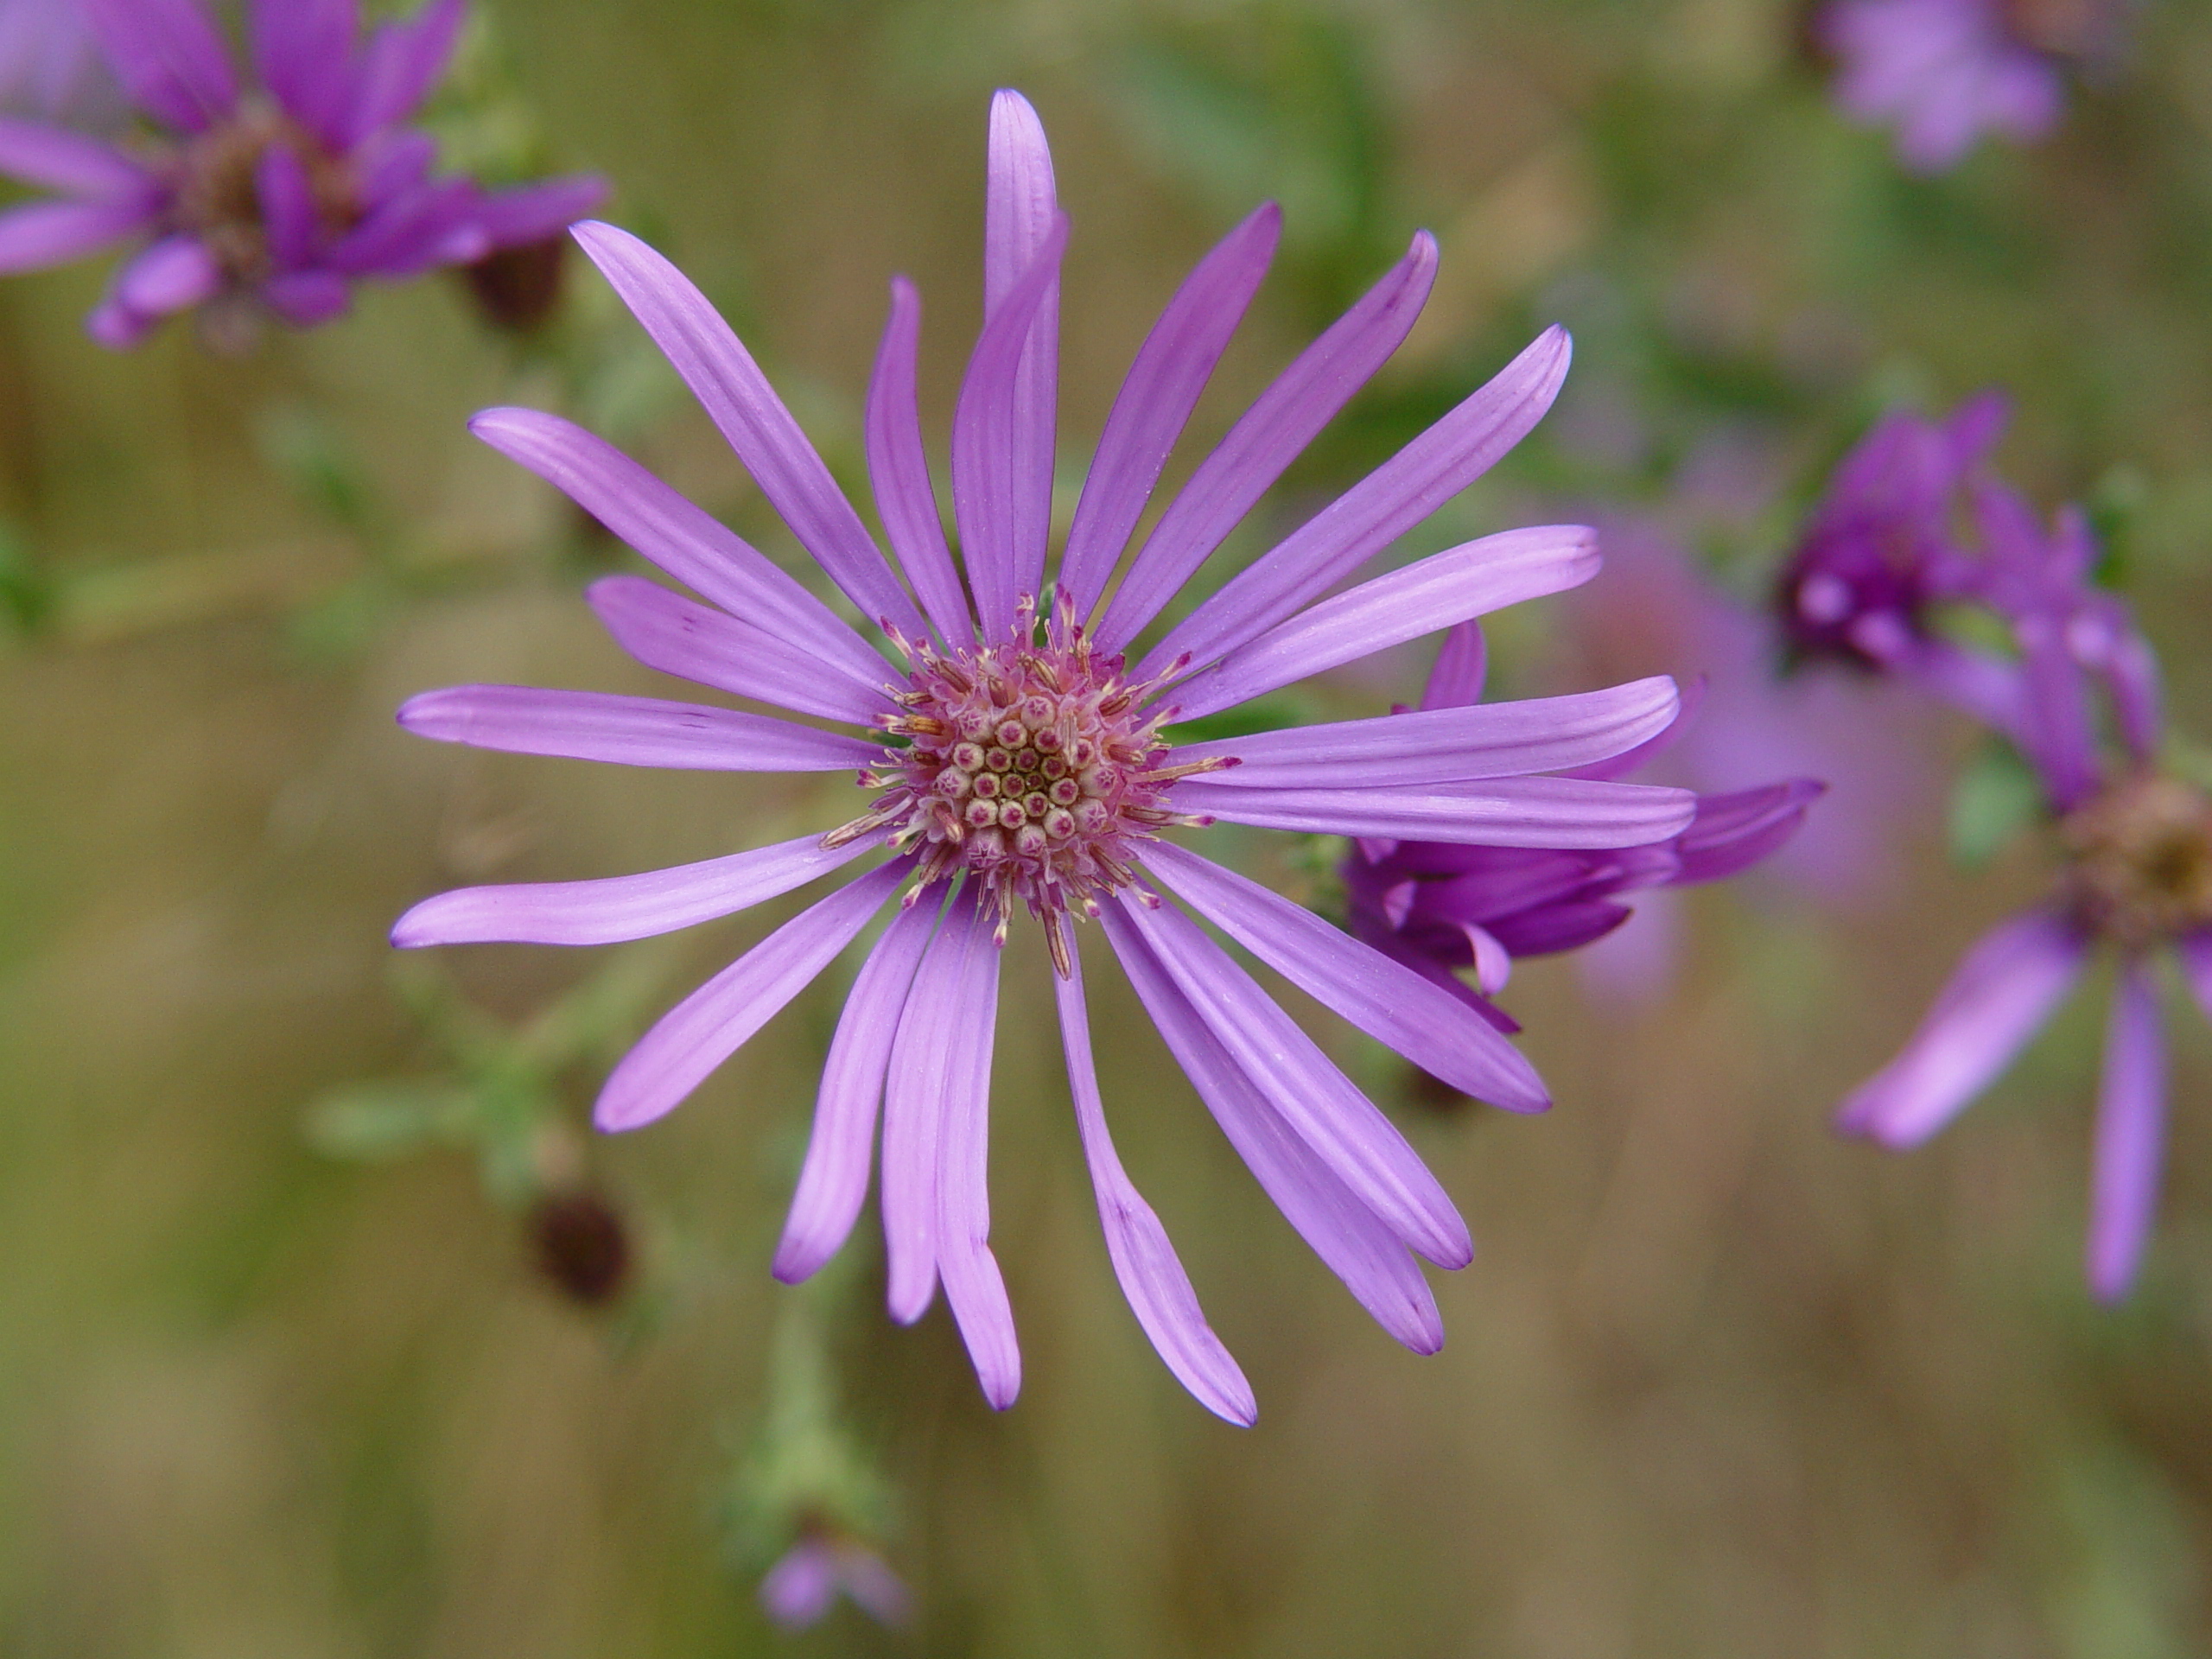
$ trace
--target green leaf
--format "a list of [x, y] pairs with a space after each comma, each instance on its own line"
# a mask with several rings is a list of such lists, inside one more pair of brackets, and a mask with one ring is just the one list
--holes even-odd
[[1262, 698], [1221, 712], [1164, 728], [1161, 738], [1171, 746], [1224, 741], [1300, 725], [1309, 719], [1301, 705], [1287, 699]]
[[1954, 861], [1965, 868], [1986, 863], [2023, 829], [2040, 817], [2044, 806], [2044, 794], [2040, 779], [2009, 744], [1993, 741], [1982, 748], [1962, 772], [1955, 786], [1949, 814], [1949, 847]]

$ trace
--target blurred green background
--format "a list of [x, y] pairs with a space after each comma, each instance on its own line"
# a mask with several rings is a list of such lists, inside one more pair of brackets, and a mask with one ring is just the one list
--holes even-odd
[[[1310, 1026], [1398, 1112], [1475, 1227], [1476, 1265], [1438, 1280], [1449, 1345], [1416, 1360], [1370, 1325], [1239, 1168], [1114, 974], [1092, 976], [1116, 1135], [1262, 1401], [1255, 1431], [1210, 1419], [1153, 1358], [1112, 1281], [1072, 1128], [1033, 939], [1014, 947], [994, 1100], [994, 1219], [1028, 1360], [1020, 1404], [989, 1413], [941, 1310], [909, 1332], [882, 1319], [870, 1209], [848, 1280], [816, 1300], [850, 1440], [887, 1487], [877, 1541], [918, 1597], [911, 1629], [883, 1631], [846, 1606], [800, 1637], [774, 1633], [753, 1598], [777, 1540], [758, 1519], [772, 1334], [795, 1298], [766, 1275], [842, 983], [834, 972], [664, 1124], [615, 1141], [582, 1132], [598, 1071], [650, 1014], [801, 901], [627, 951], [487, 947], [394, 966], [384, 931], [410, 901], [460, 881], [584, 877], [704, 857], [838, 818], [849, 783], [648, 772], [462, 752], [406, 738], [390, 713], [411, 691], [477, 678], [667, 692], [599, 634], [577, 589], [628, 559], [462, 429], [489, 403], [567, 407], [790, 562], [797, 549], [597, 280], [576, 270], [560, 336], [527, 349], [485, 329], [456, 282], [371, 291], [343, 323], [227, 360], [175, 327], [135, 356], [107, 356], [79, 327], [104, 273], [84, 267], [0, 288], [0, 1651], [39, 1659], [538, 1659], [604, 1655], [1898, 1656], [2145, 1659], [2212, 1652], [2212, 1141], [2203, 1125], [2212, 1039], [2178, 1020], [2174, 1148], [2162, 1225], [2133, 1301], [2096, 1312], [2078, 1268], [2098, 1001], [2088, 995], [1957, 1128], [1910, 1159], [1836, 1140], [1828, 1109], [1899, 1042], [1965, 943], [2040, 887], [2031, 846], [1968, 874], [1947, 860], [1940, 798], [1889, 817], [1890, 875], [1837, 906], [1770, 879], [1694, 899], [1672, 989], [1636, 1007], [1593, 995], [1573, 963], [1529, 963], [1506, 995], [1560, 1103], [1535, 1122], [1425, 1099], [1381, 1052], [1302, 1005]], [[659, 243], [728, 310], [848, 477], [888, 276], [907, 270], [925, 293], [924, 419], [940, 446], [977, 311], [984, 109], [993, 86], [1020, 86], [1046, 120], [1074, 228], [1062, 327], [1070, 480], [1147, 325], [1188, 265], [1263, 194], [1285, 203], [1285, 251], [1174, 463], [1179, 477], [1289, 354], [1428, 226], [1444, 250], [1438, 293], [1408, 347], [1287, 482], [1274, 523], [1361, 472], [1555, 319], [1578, 334], [1570, 389], [1535, 439], [1408, 546], [1588, 505], [1663, 518], [1731, 588], [1754, 595], [1825, 466], [1881, 406], [2008, 387], [2021, 411], [1999, 462], [2040, 501], [2088, 500], [2171, 674], [2178, 725], [2212, 741], [2212, 10], [2146, 3], [2129, 60], [2033, 152], [1986, 146], [1950, 176], [1916, 181], [1830, 109], [1796, 10], [1771, 1], [480, 0], [499, 26], [448, 113], [456, 140], [497, 148], [527, 110], [543, 156], [615, 180], [613, 215]], [[613, 1306], [578, 1306], [536, 1271], [522, 1197], [552, 1178], [588, 1181], [625, 1218], [636, 1263]], [[1561, 613], [1536, 606], [1498, 631], [1505, 685], [1541, 683]], [[1415, 690], [1415, 654], [1311, 694], [1350, 713]], [[1727, 511], [1684, 514], [1689, 477], [1718, 454], [1746, 458]], [[1237, 858], [1286, 886], [1309, 880], [1280, 837], [1245, 836]]]

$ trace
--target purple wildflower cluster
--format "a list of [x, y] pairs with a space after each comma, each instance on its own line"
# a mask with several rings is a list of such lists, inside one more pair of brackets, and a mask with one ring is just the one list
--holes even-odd
[[0, 117], [0, 172], [58, 194], [0, 214], [0, 273], [46, 268], [119, 244], [138, 244], [87, 324], [102, 345], [129, 347], [169, 315], [206, 308], [219, 335], [232, 334], [257, 310], [307, 327], [342, 314], [357, 280], [403, 277], [549, 238], [590, 210], [606, 193], [601, 180], [578, 176], [500, 191], [435, 173], [435, 142], [405, 125], [444, 71], [463, 16], [462, 0], [431, 0], [411, 19], [383, 24], [363, 38], [355, 0], [255, 0], [248, 10], [253, 85], [241, 85], [219, 29], [194, 0], [83, 0], [83, 13], [114, 77], [144, 119], [142, 130], [115, 142], [60, 126]]
[[1894, 125], [1898, 158], [1916, 172], [1940, 172], [1955, 164], [1986, 133], [2028, 143], [2046, 136], [2063, 113], [2068, 66], [2109, 54], [2128, 8], [2124, 0], [1836, 0], [1819, 19], [1821, 41], [1840, 63], [1834, 96], [1847, 111], [1866, 124]]
[[[2003, 1071], [2077, 978], [2094, 945], [2110, 944], [2121, 962], [2103, 1075], [2088, 1258], [2089, 1282], [2101, 1298], [2117, 1299], [2133, 1282], [2154, 1210], [2163, 1131], [2165, 1067], [2151, 960], [2171, 949], [2199, 1002], [2212, 1010], [2212, 803], [2197, 786], [2160, 767], [2161, 721], [2157, 660], [2123, 600], [2094, 584], [2094, 543], [2084, 516], [2068, 507], [2046, 528], [2026, 500], [1981, 466], [2003, 412], [1985, 397], [1942, 427], [1892, 416], [1845, 461], [1781, 592], [1784, 617], [1801, 616], [1814, 594], [1815, 632], [1973, 714], [2011, 742], [2033, 771], [2055, 829], [2063, 867], [2050, 899], [1996, 930], [1971, 950], [1904, 1052], [1845, 1103], [1841, 1126], [1898, 1148], [1931, 1136]], [[1997, 620], [2010, 649], [1972, 647], [1942, 638], [1927, 604], [1936, 596]], [[1828, 616], [1818, 584], [1831, 573], [1850, 598]], [[1854, 582], [1883, 558], [1894, 561], [1880, 581]]]
[[[1630, 919], [1625, 896], [1650, 889], [1713, 881], [1737, 874], [1776, 851], [1796, 833], [1824, 785], [1802, 777], [1750, 790], [1697, 796], [1694, 816], [1682, 830], [1644, 843], [1609, 849], [1467, 844], [1434, 839], [1361, 839], [1343, 866], [1354, 934], [1464, 1001], [1509, 1033], [1520, 1027], [1490, 1000], [1505, 987], [1515, 957], [1573, 950], [1604, 938]], [[1485, 655], [1478, 623], [1468, 622], [1452, 630], [1432, 671], [1421, 707], [1427, 711], [1477, 703], [1485, 678]], [[1641, 745], [1568, 774], [1589, 779], [1618, 779], [1656, 757], [1680, 736], [1694, 713], [1693, 693], [1675, 721]], [[1472, 988], [1458, 976], [1466, 967], [1475, 971]]]
[[596, 1108], [603, 1128], [635, 1128], [672, 1109], [890, 907], [847, 998], [825, 1064], [811, 1140], [774, 1271], [800, 1281], [841, 1247], [865, 1201], [879, 1117], [891, 1313], [917, 1320], [942, 1284], [991, 1404], [1012, 1402], [1021, 1370], [1003, 1279], [989, 1244], [986, 1125], [1001, 945], [1017, 913], [1034, 916], [1048, 944], [1070, 1085], [1112, 1262], [1135, 1314], [1171, 1370], [1212, 1411], [1242, 1424], [1256, 1415], [1249, 1385], [1208, 1325], [1165, 1232], [1115, 1155], [1092, 1060], [1078, 921], [1092, 919], [1201, 1098], [1283, 1214], [1389, 1333], [1421, 1353], [1441, 1344], [1441, 1319], [1415, 1257], [1454, 1268], [1471, 1259], [1466, 1225], [1400, 1132], [1199, 924], [1209, 923], [1301, 989], [1452, 1087], [1519, 1111], [1548, 1104], [1535, 1071], [1467, 997], [1168, 837], [1219, 820], [1296, 831], [1567, 854], [1673, 846], [1700, 814], [1690, 793], [1571, 774], [1645, 744], [1675, 721], [1678, 695], [1665, 677], [1543, 701], [1440, 707], [1217, 741], [1176, 742], [1174, 723], [1233, 709], [1282, 686], [1595, 574], [1594, 536], [1577, 525], [1506, 531], [1333, 591], [1505, 454], [1548, 409], [1567, 367], [1568, 340], [1554, 328], [1406, 448], [1185, 613], [1159, 626], [1179, 594], [1304, 448], [1405, 338], [1433, 281], [1437, 250], [1428, 235], [1265, 390], [1123, 558], [1173, 446], [1272, 258], [1281, 216], [1265, 205], [1230, 232], [1179, 289], [1140, 350], [1106, 423], [1049, 586], [1060, 263], [1067, 236], [1042, 126], [1024, 99], [1001, 92], [990, 111], [983, 323], [955, 407], [950, 455], [957, 563], [941, 519], [915, 408], [918, 298], [899, 278], [866, 404], [867, 460], [892, 564], [745, 348], [690, 283], [641, 241], [602, 224], [575, 236], [682, 375], [797, 538], [895, 660], [774, 563], [601, 439], [546, 413], [495, 409], [475, 419], [476, 435], [557, 486], [700, 599], [629, 575], [595, 583], [590, 602], [620, 643], [649, 666], [866, 736], [721, 708], [501, 685], [423, 694], [399, 718], [419, 734], [508, 751], [718, 771], [855, 771], [864, 796], [842, 828], [684, 868], [601, 880], [460, 890], [419, 904], [394, 929], [403, 947], [494, 940], [581, 944], [631, 939], [730, 914], [868, 860], [865, 871], [778, 929], [668, 1013], [612, 1072]]

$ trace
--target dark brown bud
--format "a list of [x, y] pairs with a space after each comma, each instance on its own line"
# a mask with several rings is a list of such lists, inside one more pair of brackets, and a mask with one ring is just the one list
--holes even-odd
[[528, 1225], [538, 1272], [572, 1300], [586, 1306], [600, 1306], [616, 1298], [626, 1284], [632, 1263], [629, 1235], [622, 1217], [602, 1196], [586, 1189], [552, 1193], [537, 1201]]
[[517, 334], [533, 334], [550, 320], [562, 297], [568, 236], [565, 232], [543, 239], [501, 249], [460, 269], [482, 315], [493, 326]]

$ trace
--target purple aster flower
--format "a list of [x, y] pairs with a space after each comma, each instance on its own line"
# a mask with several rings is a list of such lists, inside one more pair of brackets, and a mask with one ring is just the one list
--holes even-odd
[[906, 1586], [880, 1556], [861, 1544], [810, 1529], [770, 1569], [759, 1586], [761, 1605], [772, 1622], [789, 1633], [810, 1628], [826, 1616], [840, 1591], [880, 1624], [894, 1627], [905, 1624], [912, 1612], [911, 1598]]
[[[2088, 586], [2093, 549], [2080, 515], [2067, 512], [2047, 537], [2017, 496], [1991, 485], [1977, 502], [1990, 551], [1981, 588], [2012, 623], [2022, 645], [2018, 710], [2008, 731], [2043, 779], [2063, 865], [2051, 899], [1999, 927], [1971, 950], [1902, 1053], [1846, 1102], [1840, 1124], [1894, 1148], [1915, 1146], [1942, 1127], [2006, 1067], [2075, 981], [2094, 945], [2110, 944], [2121, 962], [2108, 1031], [2095, 1145], [2087, 1274], [2097, 1296], [2114, 1300], [2133, 1284], [2154, 1212], [2163, 1140], [2165, 1064], [2152, 958], [2171, 949], [2197, 1002], [2212, 1013], [2212, 803], [2199, 788], [2157, 767], [2160, 736], [2155, 661], [2121, 600]], [[2097, 692], [2101, 688], [2119, 744], [2100, 743]]]
[[432, 0], [411, 19], [384, 24], [362, 39], [354, 0], [257, 0], [249, 9], [254, 86], [242, 86], [219, 31], [194, 0], [86, 0], [85, 10], [111, 71], [151, 128], [141, 139], [117, 144], [62, 128], [0, 118], [0, 172], [59, 194], [0, 214], [0, 273], [41, 269], [118, 244], [140, 244], [87, 323], [96, 340], [116, 349], [136, 344], [165, 315], [210, 306], [220, 333], [236, 334], [243, 314], [264, 309], [298, 326], [314, 326], [344, 312], [355, 280], [404, 277], [551, 235], [589, 210], [605, 193], [601, 181], [580, 176], [492, 193], [465, 178], [433, 176], [434, 141], [404, 126], [443, 71], [461, 18], [461, 0]]
[[[1696, 799], [1695, 817], [1679, 832], [1635, 845], [1611, 848], [1476, 845], [1426, 839], [1362, 841], [1343, 865], [1352, 933], [1465, 1001], [1509, 1033], [1519, 1027], [1488, 1001], [1505, 987], [1515, 957], [1576, 950], [1611, 934], [1631, 916], [1624, 897], [1649, 889], [1713, 881], [1737, 874], [1777, 849], [1794, 835], [1825, 785], [1808, 778]], [[1476, 704], [1484, 680], [1484, 652], [1479, 626], [1471, 621], [1452, 629], [1440, 653], [1421, 705], [1425, 711]], [[1574, 774], [1592, 780], [1617, 777], [1655, 757], [1679, 735], [1689, 716], [1686, 709], [1675, 722], [1642, 744]], [[1475, 973], [1471, 988], [1456, 971], [1468, 967]]]
[[774, 931], [664, 1016], [612, 1072], [596, 1108], [601, 1128], [631, 1129], [667, 1113], [892, 906], [849, 994], [825, 1065], [811, 1141], [774, 1271], [803, 1280], [843, 1243], [864, 1202], [880, 1108], [890, 1312], [918, 1319], [941, 1282], [991, 1403], [1009, 1405], [1020, 1380], [1012, 1317], [988, 1234], [987, 1111], [1001, 940], [1027, 910], [1048, 944], [1071, 1089], [1112, 1262], [1139, 1320], [1173, 1371], [1214, 1412], [1242, 1424], [1256, 1414], [1249, 1385], [1211, 1330], [1164, 1231], [1115, 1156], [1092, 1060], [1077, 920], [1092, 918], [1204, 1102], [1285, 1216], [1392, 1335], [1421, 1353], [1440, 1346], [1441, 1321], [1414, 1256], [1457, 1268], [1472, 1249], [1457, 1209], [1402, 1135], [1197, 919], [1433, 1075], [1507, 1108], [1541, 1109], [1547, 1096], [1529, 1063], [1464, 1001], [1272, 893], [1163, 837], [1218, 820], [1282, 830], [1574, 849], [1643, 845], [1681, 832], [1694, 810], [1686, 792], [1553, 775], [1638, 745], [1673, 720], [1678, 699], [1663, 678], [1577, 696], [1343, 721], [1224, 741], [1175, 743], [1168, 728], [1595, 573], [1592, 533], [1562, 525], [1493, 534], [1334, 592], [1509, 449], [1548, 408], [1567, 365], [1567, 338], [1553, 328], [1420, 437], [1176, 620], [1155, 626], [1198, 569], [1408, 333], [1432, 282], [1437, 255], [1428, 235], [1267, 389], [1122, 560], [1170, 452], [1272, 257], [1281, 216], [1265, 205], [1230, 233], [1177, 291], [1139, 352], [1104, 428], [1048, 592], [1060, 262], [1067, 235], [1041, 124], [1018, 94], [1001, 92], [990, 112], [983, 322], [955, 409], [950, 454], [958, 565], [942, 526], [915, 409], [918, 296], [897, 278], [864, 419], [868, 472], [903, 582], [751, 356], [690, 282], [639, 240], [599, 223], [574, 234], [698, 397], [799, 543], [899, 660], [894, 665], [813, 592], [604, 442], [548, 414], [500, 409], [476, 418], [479, 436], [546, 478], [705, 602], [628, 575], [594, 583], [590, 601], [620, 642], [645, 664], [740, 696], [872, 734], [865, 738], [747, 712], [573, 691], [478, 685], [419, 696], [399, 715], [416, 733], [489, 747], [640, 765], [741, 771], [857, 771], [865, 802], [841, 828], [690, 867], [605, 880], [461, 890], [416, 906], [394, 930], [403, 947], [493, 939], [583, 944], [633, 938], [732, 913], [838, 870], [873, 866]]
[[1894, 125], [1898, 158], [1916, 172], [1940, 172], [1956, 163], [1986, 132], [2026, 143], [2046, 136], [2063, 111], [2065, 63], [2102, 55], [2110, 49], [2127, 7], [2111, 0], [1838, 0], [1823, 13], [1819, 27], [1822, 42], [1840, 63], [1834, 96], [1847, 112], [1866, 124]]

